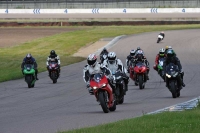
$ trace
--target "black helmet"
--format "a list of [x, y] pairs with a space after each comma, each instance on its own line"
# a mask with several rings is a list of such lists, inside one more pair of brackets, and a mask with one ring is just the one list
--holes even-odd
[[139, 47], [137, 47], [137, 50], [141, 50], [141, 48]]
[[173, 50], [172, 49], [168, 49], [167, 53], [167, 57], [170, 58], [171, 58], [175, 55]]
[[50, 51], [50, 56], [53, 57], [57, 56], [56, 55], [55, 51], [53, 50]]

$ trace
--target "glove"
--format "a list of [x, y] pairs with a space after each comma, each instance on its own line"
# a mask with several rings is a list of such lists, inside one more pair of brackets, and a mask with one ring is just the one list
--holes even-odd
[[87, 84], [86, 87], [89, 88], [90, 87], [90, 83], [89, 82], [85, 83]]

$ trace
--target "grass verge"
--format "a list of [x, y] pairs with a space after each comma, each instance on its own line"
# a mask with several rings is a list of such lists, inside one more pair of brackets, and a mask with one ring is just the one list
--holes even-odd
[[1, 63], [0, 68], [0, 82], [4, 81], [11, 80], [23, 77], [20, 66], [22, 61], [24, 57], [27, 53], [31, 53], [35, 58], [38, 64], [39, 72], [46, 71], [46, 64], [45, 66], [46, 59], [49, 54], [50, 50], [54, 49], [60, 55], [62, 66], [65, 66], [77, 62], [81, 61], [85, 58], [79, 57], [72, 57], [71, 55], [78, 51], [78, 49], [86, 45], [99, 40], [99, 39], [107, 37], [113, 37], [121, 35], [125, 35], [141, 33], [145, 32], [158, 31], [174, 30], [185, 29], [200, 29], [200, 24], [196, 25], [167, 25], [161, 26], [163, 25], [156, 26], [158, 25], [148, 26], [104, 26], [82, 27], [76, 27], [81, 29], [76, 31], [58, 34], [51, 36], [34, 40], [33, 41], [24, 43], [17, 46], [6, 48], [1, 48], [0, 51], [1, 54], [0, 59]]
[[151, 115], [144, 115], [144, 116], [132, 119], [123, 120], [113, 123], [101, 125], [93, 127], [79, 129], [75, 130], [60, 132], [58, 133], [199, 133], [200, 121], [200, 106], [197, 107], [197, 108], [180, 112], [167, 112]]

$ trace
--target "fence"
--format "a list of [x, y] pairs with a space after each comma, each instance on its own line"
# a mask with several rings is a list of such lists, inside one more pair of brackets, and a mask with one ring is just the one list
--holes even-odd
[[1, 0], [0, 3], [0, 9], [61, 9], [66, 8], [70, 9], [85, 8], [196, 8], [200, 7], [200, 0]]

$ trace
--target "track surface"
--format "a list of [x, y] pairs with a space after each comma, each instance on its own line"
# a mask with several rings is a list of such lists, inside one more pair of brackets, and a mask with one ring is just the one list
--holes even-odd
[[[199, 50], [200, 34], [200, 30], [180, 30], [178, 31], [166, 31], [166, 37], [161, 43], [157, 44], [156, 41], [158, 33], [154, 32], [124, 37], [113, 47], [108, 51], [115, 51], [120, 59], [124, 62], [126, 57], [129, 53], [130, 49], [134, 49], [139, 45], [145, 52], [145, 54], [151, 65], [150, 76], [150, 80], [148, 81], [144, 90], [139, 90], [138, 86], [134, 86], [131, 80], [129, 84], [129, 90], [125, 98], [124, 104], [118, 105], [116, 111], [106, 114], [104, 114], [100, 106], [95, 100], [94, 96], [89, 95], [82, 78], [82, 69], [86, 63], [85, 61], [62, 68], [60, 77], [57, 84], [53, 84], [47, 75], [47, 72], [41, 73], [39, 75], [40, 80], [36, 82], [35, 88], [28, 89], [26, 84], [23, 79], [5, 82], [0, 84], [0, 133], [54, 133], [57, 131], [66, 130], [100, 124], [107, 122], [111, 122], [127, 118], [130, 118], [142, 115], [144, 113], [153, 111], [182, 102], [192, 99], [200, 95], [199, 85], [200, 77], [200, 55]], [[185, 74], [184, 80], [186, 84], [186, 86], [181, 92], [180, 98], [173, 99], [171, 94], [165, 86], [165, 84], [153, 69], [154, 59], [160, 48], [164, 47], [167, 45], [171, 45], [174, 49], [181, 61]]]

